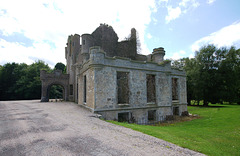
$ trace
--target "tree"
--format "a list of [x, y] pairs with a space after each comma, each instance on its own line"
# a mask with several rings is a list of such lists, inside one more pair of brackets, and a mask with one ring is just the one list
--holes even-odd
[[240, 87], [239, 78], [240, 80], [240, 62], [239, 53], [240, 49], [236, 50], [236, 48], [234, 47], [229, 48], [231, 49], [225, 49], [226, 52], [225, 59], [223, 59], [219, 67], [219, 72], [222, 78], [222, 81], [223, 85], [221, 89], [222, 90], [222, 94], [221, 95], [224, 101], [227, 101], [231, 103], [235, 103], [235, 102], [239, 103], [240, 101], [239, 91]]
[[52, 99], [56, 99], [63, 98], [63, 87], [59, 85], [52, 85], [50, 89], [49, 98]]
[[8, 63], [1, 67], [0, 72], [0, 92], [1, 92], [0, 96], [0, 100], [13, 100], [32, 99], [39, 99], [41, 96], [41, 91], [40, 70], [44, 69], [48, 71], [52, 71], [51, 70], [48, 65], [41, 61], [39, 61], [29, 65], [28, 65], [24, 63], [20, 64], [14, 63]]
[[200, 91], [196, 89], [198, 84], [195, 82], [199, 82], [197, 80], [198, 76], [198, 72], [196, 64], [196, 59], [192, 58], [193, 59], [185, 58], [181, 58], [183, 59], [175, 60], [172, 63], [172, 67], [178, 69], [184, 69], [186, 72], [187, 78], [187, 99], [188, 105], [191, 105], [191, 101], [194, 100], [200, 101], [199, 93], [197, 92]]
[[[61, 70], [64, 74], [66, 72], [65, 69], [65, 65], [62, 63], [60, 62], [56, 64], [54, 68], [54, 70]], [[65, 72], [64, 73], [64, 71], [65, 71]]]
[[214, 104], [215, 103], [221, 103], [225, 101], [232, 103], [240, 103], [240, 49], [236, 50], [234, 47], [228, 48], [224, 47], [218, 48], [213, 45], [207, 45], [200, 48], [200, 50], [196, 52], [196, 56], [192, 59], [186, 58], [174, 61], [172, 64], [173, 67], [179, 69], [183, 69], [186, 71], [187, 79], [187, 96], [188, 104], [190, 104], [191, 100], [201, 101], [202, 99], [204, 102], [204, 106], [207, 106], [209, 102]]
[[14, 63], [7, 63], [1, 68], [0, 73], [0, 93], [1, 91], [0, 98], [2, 100], [6, 100], [8, 99], [13, 100], [15, 96], [14, 91], [14, 86], [18, 78], [18, 75], [20, 75], [18, 70], [16, 70], [18, 66], [18, 64]]
[[23, 99], [40, 99], [41, 97], [41, 87], [40, 74], [40, 70], [42, 70], [51, 71], [50, 67], [42, 61], [38, 61], [28, 66], [28, 68], [26, 68], [26, 74], [21, 76], [21, 77], [16, 83], [18, 87], [17, 92], [20, 93], [24, 92]]

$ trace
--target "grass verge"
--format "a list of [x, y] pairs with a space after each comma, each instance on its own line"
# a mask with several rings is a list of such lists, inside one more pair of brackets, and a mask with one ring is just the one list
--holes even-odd
[[201, 118], [184, 122], [173, 123], [166, 125], [151, 126], [123, 123], [118, 122], [114, 121], [109, 121], [109, 122], [139, 131], [152, 136], [165, 140], [180, 146], [186, 148], [200, 152], [209, 155], [215, 156], [222, 155], [228, 156], [240, 155], [240, 105], [210, 105], [210, 107], [203, 107], [189, 106], [188, 111], [193, 114], [198, 114]]

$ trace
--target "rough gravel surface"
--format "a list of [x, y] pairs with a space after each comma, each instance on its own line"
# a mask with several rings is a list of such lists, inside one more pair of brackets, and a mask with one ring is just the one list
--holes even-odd
[[0, 156], [43, 156], [41, 155], [55, 156], [82, 155], [80, 156], [89, 155], [97, 156], [124, 155], [136, 156], [145, 155], [167, 155], [165, 156], [174, 155], [202, 155], [202, 154], [186, 149], [180, 147], [162, 140], [129, 129], [106, 122], [94, 117], [92, 113], [76, 104], [69, 102], [58, 102], [41, 103], [37, 100], [31, 101], [0, 101]]

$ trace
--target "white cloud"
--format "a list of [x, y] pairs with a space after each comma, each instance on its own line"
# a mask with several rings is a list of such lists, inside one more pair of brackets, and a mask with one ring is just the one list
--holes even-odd
[[208, 5], [209, 4], [213, 4], [216, 0], [207, 0]]
[[179, 50], [181, 51], [179, 53], [183, 55], [187, 53], [183, 50]]
[[195, 8], [199, 6], [201, 4], [197, 1], [195, 0], [182, 0], [179, 4], [179, 6], [186, 7], [184, 8], [190, 7]]
[[154, 24], [156, 25], [158, 21], [157, 19], [153, 17], [152, 19]]
[[152, 36], [149, 32], [147, 35], [148, 40], [149, 39], [153, 38], [152, 37]]
[[[36, 57], [46, 58], [55, 62], [57, 57], [61, 62], [64, 58], [64, 49], [67, 38], [68, 35], [76, 33], [80, 34], [87, 33], [91, 33], [98, 27], [100, 23], [106, 23], [112, 26], [121, 40], [128, 36], [132, 27], [136, 28], [138, 32], [144, 54], [149, 53], [149, 51], [144, 41], [144, 35], [146, 27], [151, 21], [151, 13], [156, 11], [155, 2], [154, 0], [144, 1], [146, 0], [131, 0], [133, 1], [123, 0], [119, 1], [105, 0], [100, 1], [96, 0], [81, 1], [79, 0], [70, 0], [66, 1], [58, 0], [51, 1], [45, 0], [34, 1], [30, 0], [23, 0], [19, 1], [10, 0], [6, 1], [0, 1], [0, 31], [5, 36], [10, 36], [15, 32], [21, 33], [26, 37], [33, 40], [34, 45], [29, 49], [17, 43], [8, 43], [4, 40], [1, 40], [1, 44], [6, 48], [1, 48], [0, 54], [1, 52], [0, 62], [7, 61], [14, 61], [18, 62], [29, 61], [29, 58]], [[49, 42], [54, 43], [57, 49], [53, 49], [47, 46]], [[2, 56], [3, 54], [7, 56], [6, 52], [15, 53], [9, 57]], [[19, 59], [18, 54], [14, 55], [16, 53], [22, 53], [22, 61]], [[11, 49], [9, 45], [12, 45], [15, 49]], [[50, 55], [45, 56], [45, 53]], [[30, 50], [32, 52], [25, 52]], [[54, 57], [51, 56], [52, 53]], [[23, 59], [24, 57], [28, 59]]]
[[219, 30], [213, 33], [208, 36], [202, 38], [195, 42], [191, 47], [193, 52], [199, 50], [200, 47], [207, 44], [213, 44], [219, 47], [226, 46], [239, 46], [240, 38], [240, 21], [236, 22], [234, 22], [234, 23]]
[[191, 54], [189, 56], [190, 60], [192, 58], [194, 58], [194, 56], [195, 55]]
[[[178, 18], [183, 14], [185, 14], [191, 10], [192, 10], [198, 7], [201, 4], [196, 0], [183, 0], [179, 2], [177, 7], [175, 8], [174, 8], [170, 5], [166, 5], [168, 11], [168, 15], [165, 17], [166, 23], [170, 23], [169, 22]], [[168, 3], [168, 2], [169, 1], [165, 2]]]
[[179, 3], [179, 7], [180, 6], [186, 7], [188, 2], [192, 0], [183, 0]]
[[192, 4], [192, 8], [196, 8], [200, 6], [200, 3], [196, 1], [193, 3]]
[[63, 50], [60, 48], [52, 49], [50, 45], [44, 42], [34, 43], [32, 47], [26, 47], [19, 43], [15, 42], [7, 42], [6, 40], [0, 39], [0, 54], [1, 56], [0, 60], [0, 64], [4, 64], [8, 62], [25, 63], [30, 64], [38, 60], [42, 60], [49, 64], [52, 68], [57, 62], [65, 62], [64, 55], [65, 55]]
[[178, 60], [178, 59], [186, 57], [185, 54], [187, 53], [183, 50], [181, 50], [178, 52], [173, 53], [171, 57], [170, 58], [174, 60]]
[[168, 2], [168, 0], [159, 0], [158, 3], [158, 5], [163, 6], [165, 6]]
[[181, 58], [182, 57], [178, 54], [180, 53], [174, 53], [172, 57], [173, 60], [177, 60]]
[[167, 24], [168, 23], [173, 20], [179, 17], [181, 13], [181, 8], [180, 7], [172, 8], [172, 6], [168, 6], [167, 8], [168, 10], [168, 14], [165, 18]]

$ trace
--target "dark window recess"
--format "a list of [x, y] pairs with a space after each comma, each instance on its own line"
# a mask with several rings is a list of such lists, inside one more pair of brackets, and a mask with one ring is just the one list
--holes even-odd
[[86, 104], [87, 92], [87, 88], [86, 84], [87, 86], [86, 80], [87, 82], [86, 78], [86, 74], [84, 77], [84, 78], [83, 82], [84, 80], [83, 84], [84, 82], [83, 87], [84, 87], [83, 92], [84, 92], [83, 95], [83, 99]]
[[122, 113], [118, 113], [118, 122], [128, 122], [129, 120], [129, 112], [126, 112]]
[[149, 110], [148, 113], [148, 121], [155, 121], [156, 119], [156, 110]]
[[179, 115], [179, 107], [173, 107], [173, 115]]
[[129, 102], [129, 92], [128, 77], [128, 73], [126, 72], [117, 72], [117, 83], [118, 99], [118, 103], [121, 104], [128, 104]]
[[70, 85], [70, 95], [73, 95], [73, 85]]
[[154, 102], [154, 103], [156, 102], [156, 98], [155, 85], [155, 75], [148, 75], [146, 76], [147, 82], [147, 103], [149, 103]]
[[82, 45], [85, 45], [86, 43], [86, 41], [84, 39], [82, 42]]
[[172, 78], [172, 100], [178, 100], [178, 79], [176, 78]]
[[78, 82], [77, 84], [77, 101], [78, 99]]

